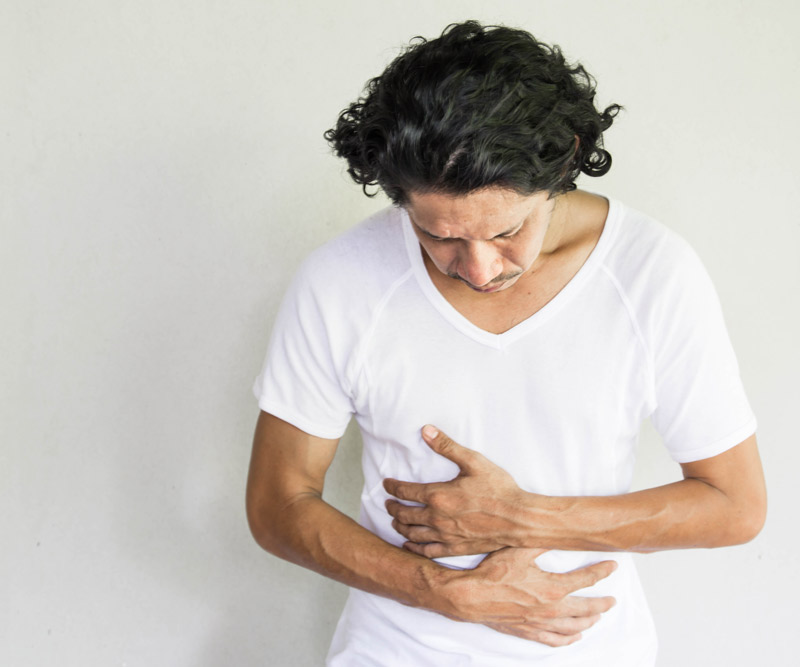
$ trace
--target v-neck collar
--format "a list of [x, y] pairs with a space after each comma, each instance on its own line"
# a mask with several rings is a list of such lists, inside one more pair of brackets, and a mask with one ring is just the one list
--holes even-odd
[[451, 305], [434, 284], [425, 266], [421, 247], [405, 210], [399, 208], [406, 248], [415, 278], [422, 292], [439, 313], [462, 333], [480, 343], [498, 349], [502, 349], [543, 324], [551, 318], [582, 289], [596, 268], [602, 261], [611, 246], [618, 227], [621, 210], [621, 204], [615, 200], [607, 198], [609, 206], [605, 223], [599, 239], [594, 248], [584, 263], [576, 273], [552, 299], [535, 313], [503, 333], [495, 334], [485, 330], [474, 324]]

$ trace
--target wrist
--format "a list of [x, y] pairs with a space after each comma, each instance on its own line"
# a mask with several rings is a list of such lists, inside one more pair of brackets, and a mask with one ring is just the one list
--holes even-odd
[[432, 567], [424, 568], [423, 579], [424, 583], [423, 592], [419, 599], [419, 606], [458, 621], [468, 620], [464, 617], [461, 607], [460, 601], [463, 597], [463, 593], [461, 583], [464, 578], [464, 571], [445, 567], [437, 564], [433, 561], [429, 561]]
[[565, 541], [570, 539], [571, 533], [572, 512], [574, 499], [570, 497], [561, 497], [530, 493], [524, 493], [524, 497], [518, 507], [519, 511], [517, 525], [517, 530], [513, 536], [514, 546], [522, 548], [558, 548]]

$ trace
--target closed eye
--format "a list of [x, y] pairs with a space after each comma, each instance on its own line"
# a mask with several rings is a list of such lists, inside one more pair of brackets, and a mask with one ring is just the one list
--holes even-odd
[[[423, 233], [427, 236], [432, 240], [436, 242], [452, 242], [460, 239], [453, 237], [441, 237], [435, 236], [423, 230]], [[521, 228], [516, 230], [495, 236], [490, 240], [507, 239], [512, 238], [518, 234], [521, 230]]]
[[[414, 223], [414, 227], [431, 240], [438, 243], [451, 242], [462, 240], [457, 237], [440, 237], [432, 234], [426, 230], [423, 229]], [[491, 241], [514, 238], [524, 227], [524, 222], [518, 227], [511, 231], [496, 235], [490, 239]]]
[[493, 238], [496, 239], [506, 239], [511, 238], [515, 236], [521, 231], [522, 227], [521, 225], [520, 227], [513, 231], [498, 235]]

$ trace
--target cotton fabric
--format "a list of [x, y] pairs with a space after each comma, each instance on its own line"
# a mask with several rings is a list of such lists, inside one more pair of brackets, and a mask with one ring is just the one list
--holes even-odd
[[[753, 434], [756, 424], [745, 394], [716, 293], [700, 260], [685, 242], [661, 224], [613, 199], [602, 234], [586, 263], [554, 299], [529, 318], [499, 336], [476, 327], [450, 305], [430, 280], [412, 227], [403, 209], [387, 208], [312, 254], [299, 270], [279, 311], [264, 366], [253, 387], [261, 409], [323, 439], [340, 437], [352, 416], [362, 430], [364, 482], [359, 523], [391, 544], [400, 546], [405, 539], [392, 529], [381, 481], [387, 477], [420, 482], [446, 481], [458, 474], [455, 464], [433, 453], [419, 435], [422, 425], [433, 423], [462, 445], [477, 450], [511, 473], [522, 489], [548, 495], [617, 495], [630, 490], [638, 434], [643, 419], [651, 418], [673, 460], [682, 463], [713, 457]], [[578, 595], [615, 597], [618, 603], [576, 643], [559, 649], [501, 634], [481, 625], [462, 623], [353, 589], [338, 626], [327, 662], [330, 666], [431, 664], [436, 666], [607, 665], [641, 667], [655, 663], [656, 634], [632, 560], [629, 554], [549, 551], [536, 560], [541, 568], [560, 573], [613, 557], [620, 565], [614, 574]], [[481, 554], [440, 560], [447, 567], [479, 567]]]

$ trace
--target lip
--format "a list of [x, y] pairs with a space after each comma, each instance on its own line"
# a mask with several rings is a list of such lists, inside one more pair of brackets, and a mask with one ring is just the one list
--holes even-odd
[[502, 276], [500, 282], [492, 282], [487, 285], [480, 287], [474, 285], [457, 274], [453, 273], [447, 273], [446, 275], [461, 282], [472, 290], [479, 293], [493, 293], [504, 289], [515, 283], [522, 273], [506, 275]]
[[477, 292], [482, 293], [491, 293], [499, 291], [506, 284], [506, 280], [504, 282], [494, 286], [486, 288], [482, 288], [476, 287], [468, 283], [466, 283], [471, 289]]

